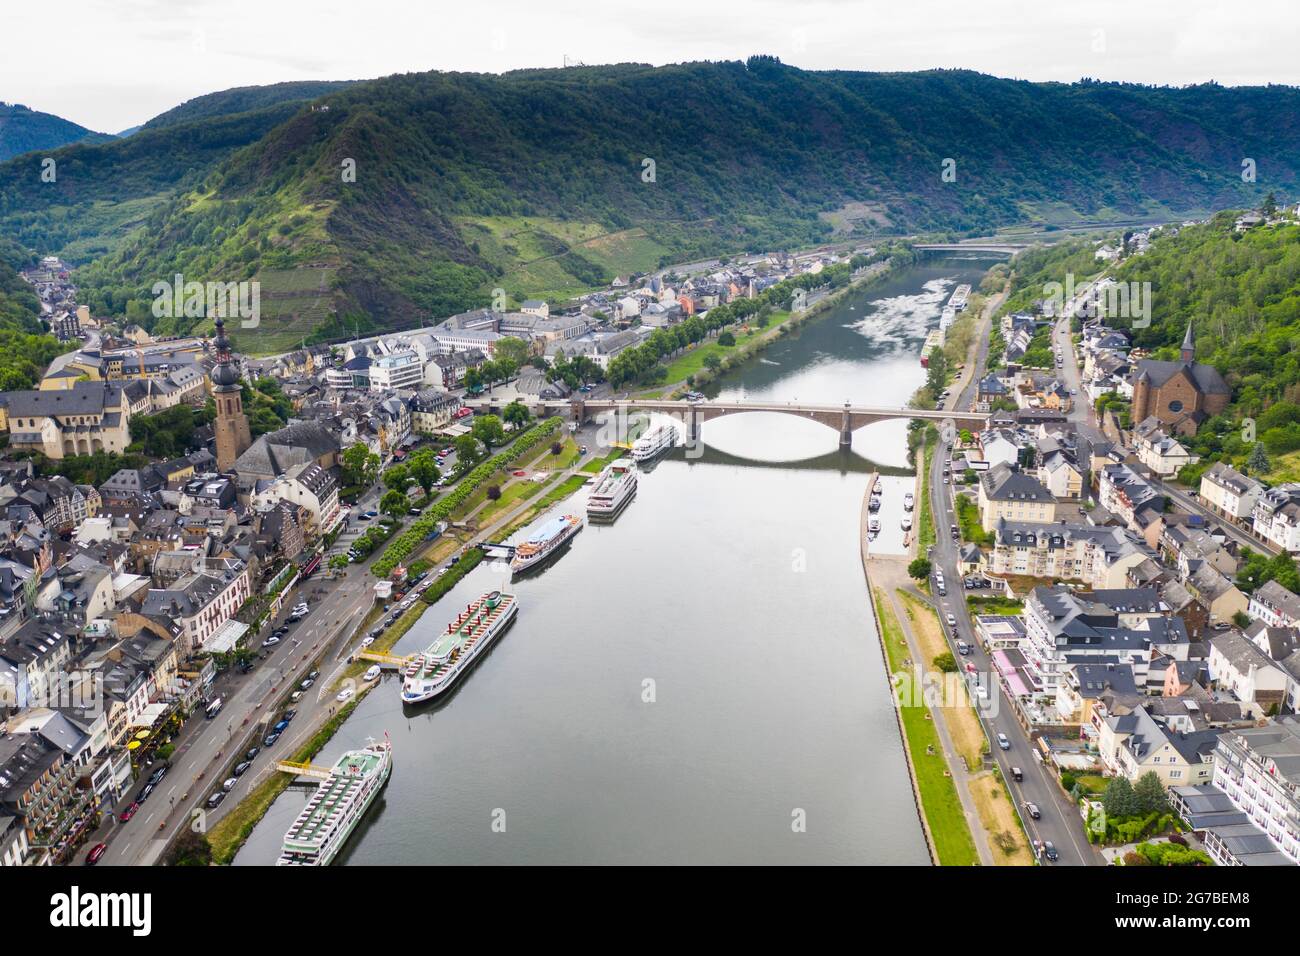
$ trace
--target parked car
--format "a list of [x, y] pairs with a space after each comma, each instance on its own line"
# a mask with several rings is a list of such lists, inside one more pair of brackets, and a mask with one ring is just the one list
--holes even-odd
[[292, 720], [296, 715], [296, 709], [288, 709], [282, 714], [282, 719], [286, 724]]
[[290, 701], [295, 703], [301, 700], [304, 695], [304, 691], [300, 690], [297, 690], [290, 695]]
[[276, 735], [282, 734], [284, 730], [288, 728], [289, 721], [281, 719], [272, 729], [272, 733]]
[[238, 782], [237, 777], [232, 776], [224, 781], [222, 785], [222, 790], [227, 793], [233, 789]]
[[346, 687], [336, 695], [336, 700], [341, 703], [345, 702], [351, 698], [354, 693], [354, 689], [350, 687]]
[[1059, 858], [1059, 854], [1053, 843], [1050, 841], [1045, 841], [1043, 845], [1044, 854], [1049, 861], [1056, 862]]
[[107, 851], [107, 844], [101, 842], [92, 847], [87, 857], [87, 865], [93, 865], [97, 864]]
[[314, 680], [309, 677], [301, 681], [299, 686], [301, 690], [307, 690], [314, 684]]
[[248, 770], [251, 765], [251, 761], [246, 760], [239, 763], [233, 768], [232, 772], [235, 777], [241, 776]]
[[220, 790], [215, 792], [208, 798], [207, 803], [208, 808], [215, 808], [222, 802], [226, 794], [224, 790]]
[[269, 648], [279, 644], [281, 641], [281, 637], [274, 634], [262, 643], [263, 648]]
[[156, 787], [160, 783], [167, 773], [168, 767], [165, 765], [156, 769], [151, 775], [148, 781], [148, 783]]
[[119, 823], [127, 823], [136, 813], [140, 807], [139, 802], [133, 802], [119, 814]]
[[263, 742], [264, 746], [269, 748], [275, 744], [281, 734], [277, 732], [272, 732], [265, 737]]
[[1025, 810], [1031, 818], [1036, 820], [1041, 819], [1041, 812], [1038, 806], [1032, 802], [1027, 801], [1024, 805]]

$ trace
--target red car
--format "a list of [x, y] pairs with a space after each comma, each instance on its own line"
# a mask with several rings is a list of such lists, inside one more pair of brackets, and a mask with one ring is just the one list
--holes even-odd
[[139, 802], [134, 802], [119, 814], [119, 822], [122, 823], [128, 822], [135, 814], [138, 810], [140, 805]]
[[512, 474], [517, 477], [525, 477], [527, 473], [525, 470], [515, 470]]
[[108, 848], [106, 843], [99, 843], [92, 848], [87, 858], [87, 865], [96, 865], [104, 855]]

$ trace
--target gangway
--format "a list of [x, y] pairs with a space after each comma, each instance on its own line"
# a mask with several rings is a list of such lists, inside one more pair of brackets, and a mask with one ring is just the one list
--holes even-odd
[[298, 776], [303, 776], [323, 780], [329, 779], [331, 775], [330, 769], [306, 762], [301, 762], [282, 760], [276, 763], [276, 770]]
[[411, 656], [402, 656], [380, 651], [362, 650], [355, 655], [356, 658], [375, 662], [383, 667], [387, 666], [401, 670], [411, 662]]

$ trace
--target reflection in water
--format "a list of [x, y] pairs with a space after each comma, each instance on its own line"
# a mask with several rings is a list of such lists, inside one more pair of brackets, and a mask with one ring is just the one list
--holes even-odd
[[[393, 735], [395, 765], [387, 790], [338, 859], [342, 864], [535, 863], [923, 863], [927, 861], [878, 643], [864, 596], [858, 529], [868, 470], [884, 468], [904, 487], [904, 423], [882, 423], [857, 433], [852, 453], [840, 452], [834, 429], [783, 415], [738, 415], [706, 423], [703, 456], [692, 459], [676, 448], [639, 481], [637, 497], [612, 525], [590, 524], [545, 572], [514, 582], [486, 563], [469, 574], [396, 645], [400, 655], [421, 650], [456, 610], [487, 589], [505, 587], [519, 596], [520, 617], [440, 706], [403, 711], [394, 675], [366, 698], [315, 762], [328, 763], [369, 736]], [[712, 386], [720, 397], [902, 404], [921, 380], [919, 341], [909, 329], [900, 348], [892, 333], [868, 336], [853, 325], [879, 300], [930, 295], [926, 283], [978, 280], [979, 271], [948, 262], [918, 267], [844, 303]], [[238, 856], [237, 864], [270, 864], [307, 793], [292, 789], [277, 800]], [[583, 509], [582, 490], [556, 511]], [[791, 828], [795, 812], [806, 814], [806, 833]], [[898, 527], [898, 515], [882, 508], [882, 522]], [[800, 460], [793, 466], [771, 467], [780, 458]]]

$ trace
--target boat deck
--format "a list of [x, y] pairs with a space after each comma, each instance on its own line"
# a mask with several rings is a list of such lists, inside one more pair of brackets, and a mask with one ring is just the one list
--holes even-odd
[[368, 778], [378, 771], [381, 761], [380, 754], [360, 751], [348, 753], [335, 767], [330, 777], [320, 785], [286, 835], [284, 842], [287, 850], [314, 849]]
[[410, 664], [405, 673], [406, 677], [430, 678], [451, 667], [454, 662], [447, 658], [456, 650], [462, 655], [468, 652], [478, 641], [513, 604], [513, 596], [503, 595], [494, 608], [485, 610], [486, 598], [481, 598], [474, 602], [420, 655]]

